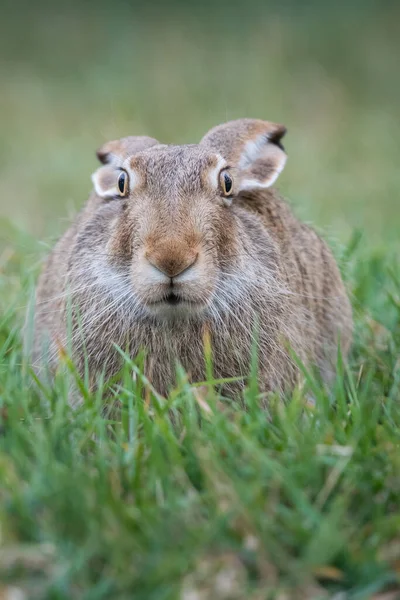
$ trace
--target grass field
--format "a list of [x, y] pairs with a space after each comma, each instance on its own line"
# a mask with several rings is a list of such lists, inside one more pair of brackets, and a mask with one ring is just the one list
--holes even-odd
[[[319, 600], [394, 600], [400, 597], [400, 280], [399, 249], [400, 80], [398, 75], [400, 9], [396, 2], [308, 3], [213, 4], [140, 7], [100, 1], [56, 9], [55, 5], [8, 6], [0, 25], [0, 429], [0, 600], [102, 600]], [[338, 355], [338, 376], [330, 395], [307, 373], [307, 389], [284, 401], [274, 397], [267, 412], [259, 410], [255, 373], [250, 374], [244, 409], [218, 396], [210, 377], [203, 387], [192, 388], [182, 372], [178, 388], [166, 399], [158, 397], [141, 374], [141, 359], [126, 363], [120, 385], [103, 384], [93, 396], [68, 361], [51, 388], [35, 381], [22, 354], [21, 331], [28, 298], [42, 258], [90, 191], [90, 174], [96, 167], [94, 150], [107, 139], [129, 134], [147, 134], [168, 142], [197, 141], [213, 124], [245, 115], [286, 123], [289, 159], [279, 185], [301, 218], [316, 225], [333, 247], [352, 297], [356, 336], [348, 365]], [[66, 401], [71, 382], [81, 388], [84, 404], [73, 412]], [[111, 401], [103, 412], [102, 394], [116, 398], [123, 406], [117, 420]], [[307, 402], [307, 390], [317, 399], [314, 407]]]

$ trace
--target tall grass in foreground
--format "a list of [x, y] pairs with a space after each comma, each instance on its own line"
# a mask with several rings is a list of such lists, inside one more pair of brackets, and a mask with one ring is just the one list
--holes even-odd
[[[355, 248], [353, 243], [342, 254], [342, 265], [352, 291], [356, 325], [355, 343], [350, 365], [343, 365], [339, 354], [337, 380], [329, 394], [309, 375], [307, 385], [316, 400], [315, 406], [308, 402], [306, 392], [296, 392], [286, 401], [272, 396], [268, 411], [260, 410], [256, 381], [250, 377], [244, 399], [245, 408], [220, 396], [210, 381], [202, 387], [191, 387], [185, 373], [180, 373], [178, 386], [166, 399], [158, 397], [141, 374], [141, 357], [133, 362], [127, 359], [119, 383], [100, 383], [98, 391], [92, 394], [67, 360], [52, 386], [36, 384], [21, 356], [21, 317], [14, 307], [23, 303], [27, 293], [18, 292], [18, 279], [29, 280], [29, 271], [19, 253], [4, 255], [0, 280], [0, 484], [0, 578], [5, 598], [101, 600], [106, 598], [156, 600], [172, 599], [193, 600], [235, 599], [266, 600], [335, 598], [342, 599], [397, 598], [399, 593], [400, 535], [400, 270], [394, 259]], [[84, 403], [74, 411], [67, 402], [71, 384], [79, 386]], [[5, 596], [11, 585], [20, 596]], [[385, 590], [395, 590], [391, 596], [381, 596]]]

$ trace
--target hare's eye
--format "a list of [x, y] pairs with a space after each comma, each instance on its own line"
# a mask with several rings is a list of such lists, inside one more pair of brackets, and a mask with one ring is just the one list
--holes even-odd
[[220, 179], [220, 184], [222, 192], [224, 196], [230, 196], [232, 192], [233, 184], [233, 180], [231, 176], [228, 172], [227, 170], [222, 170], [224, 171], [221, 171], [219, 179]]
[[124, 196], [127, 194], [128, 188], [128, 176], [126, 172], [122, 171], [118, 177], [117, 185], [120, 196]]

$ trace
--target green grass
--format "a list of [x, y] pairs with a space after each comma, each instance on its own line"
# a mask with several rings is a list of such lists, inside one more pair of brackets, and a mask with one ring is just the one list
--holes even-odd
[[[161, 5], [153, 9], [99, 1], [65, 7], [26, 5], [22, 12], [14, 3], [0, 23], [0, 113], [1, 117], [0, 178], [0, 599], [17, 600], [10, 587], [24, 591], [26, 599], [261, 600], [315, 600], [326, 597], [338, 600], [395, 600], [400, 594], [400, 272], [398, 261], [400, 132], [400, 83], [396, 73], [400, 45], [397, 27], [400, 17], [398, 3], [316, 3], [241, 3]], [[23, 358], [21, 332], [30, 291], [38, 273], [40, 260], [89, 192], [95, 149], [105, 140], [128, 134], [148, 134], [168, 142], [196, 141], [215, 123], [244, 115], [285, 122], [289, 160], [279, 184], [302, 219], [315, 223], [334, 248], [351, 295], [355, 320], [355, 339], [348, 365], [338, 357], [338, 378], [329, 394], [308, 374], [306, 389], [285, 400], [272, 397], [268, 411], [260, 410], [255, 376], [249, 378], [244, 408], [220, 396], [211, 381], [194, 389], [180, 372], [180, 384], [167, 400], [156, 396], [141, 375], [141, 359], [125, 365], [120, 384], [102, 383], [93, 396], [67, 360], [53, 385], [37, 384]], [[73, 412], [67, 402], [70, 385], [79, 386], [85, 402]], [[317, 399], [314, 407], [307, 400], [310, 394]]]
[[[348, 366], [338, 358], [338, 377], [330, 394], [309, 375], [306, 389], [286, 400], [272, 397], [268, 411], [260, 410], [256, 380], [250, 377], [245, 395], [246, 410], [219, 396], [211, 382], [193, 389], [182, 372], [178, 387], [167, 400], [157, 396], [141, 375], [141, 359], [127, 360], [119, 384], [102, 384], [92, 395], [67, 359], [53, 386], [37, 386], [21, 354], [20, 320], [14, 308], [4, 311], [0, 321], [1, 358], [0, 517], [1, 535], [0, 578], [28, 592], [28, 598], [70, 599], [137, 598], [149, 599], [236, 598], [322, 598], [344, 590], [347, 595], [336, 598], [367, 599], [386, 589], [400, 586], [399, 500], [400, 496], [400, 270], [394, 258], [377, 253], [365, 255], [354, 239], [340, 259], [352, 292], [356, 326], [354, 350]], [[0, 277], [4, 297], [16, 277], [29, 278], [24, 259], [10, 254]], [[68, 406], [70, 385], [79, 386], [85, 402], [75, 411]], [[26, 292], [14, 295], [14, 306], [23, 302]], [[317, 399], [314, 407], [306, 400], [310, 392]], [[221, 580], [229, 587], [225, 595], [220, 590]]]

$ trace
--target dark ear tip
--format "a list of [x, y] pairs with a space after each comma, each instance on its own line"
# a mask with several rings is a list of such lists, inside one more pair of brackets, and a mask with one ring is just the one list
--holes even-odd
[[108, 162], [109, 152], [105, 152], [104, 150], [100, 149], [96, 151], [96, 155], [99, 161], [103, 164], [107, 164]]
[[284, 147], [281, 143], [281, 139], [285, 136], [287, 132], [287, 128], [283, 125], [279, 125], [276, 129], [269, 137], [270, 141], [284, 151]]

